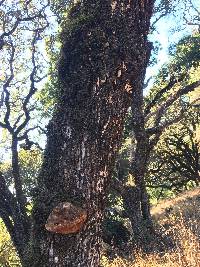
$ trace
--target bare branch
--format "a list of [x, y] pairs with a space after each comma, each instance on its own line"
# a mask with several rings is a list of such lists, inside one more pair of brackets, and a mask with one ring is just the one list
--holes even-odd
[[11, 236], [11, 238], [14, 233], [14, 227], [12, 221], [12, 220], [6, 212], [2, 207], [2, 204], [1, 206], [0, 212], [0, 216], [3, 220], [3, 223], [4, 221], [6, 227], [8, 231]]
[[144, 90], [148, 87], [149, 83], [152, 79], [154, 77], [150, 76], [147, 80], [143, 87], [143, 91]]
[[154, 30], [155, 28], [155, 26], [160, 19], [164, 17], [168, 14], [168, 11], [164, 11], [166, 12], [160, 14], [158, 18], [157, 17], [153, 23], [152, 22], [151, 29]]
[[1, 0], [0, 3], [0, 7], [5, 1], [5, 0]]
[[[200, 14], [199, 10], [195, 7], [191, 0], [188, 0], [184, 2], [185, 6], [184, 10], [185, 10], [183, 15], [183, 19], [184, 19], [186, 25], [197, 26], [198, 26], [199, 30], [200, 28]], [[195, 13], [196, 11], [196, 15], [194, 15]], [[189, 7], [188, 5], [189, 3]], [[189, 17], [188, 15], [189, 13]]]
[[17, 19], [14, 24], [14, 25], [11, 30], [7, 31], [9, 32], [4, 32], [0, 37], [0, 42], [4, 42], [3, 43], [5, 42], [3, 41], [5, 37], [7, 37], [13, 34], [21, 22], [25, 22], [32, 21], [37, 18], [46, 18], [42, 15], [42, 11], [44, 10], [42, 10], [38, 13], [40, 14], [34, 15], [36, 16], [21, 18], [17, 18]]
[[15, 213], [19, 211], [16, 208], [16, 200], [14, 196], [11, 192], [6, 184], [6, 182], [4, 178], [2, 173], [0, 171], [0, 196], [1, 208], [2, 208], [2, 204], [3, 205], [5, 212], [8, 216], [12, 216]]
[[[177, 116], [171, 120], [170, 120], [166, 122], [161, 125], [155, 126], [151, 128], [146, 129], [146, 133], [150, 136], [155, 135], [150, 141], [150, 146], [152, 150], [158, 142], [161, 135], [164, 131], [167, 128], [171, 125], [177, 123], [183, 118], [186, 111], [185, 109], [181, 109], [181, 110]], [[199, 98], [195, 100], [189, 105], [192, 107], [194, 103], [200, 99], [200, 98]]]
[[11, 133], [13, 133], [13, 130], [11, 126], [9, 121], [11, 109], [10, 108], [10, 93], [8, 89], [9, 86], [14, 77], [14, 72], [13, 65], [15, 53], [15, 48], [12, 42], [10, 42], [11, 51], [10, 60], [9, 58], [9, 63], [10, 75], [6, 82], [4, 83], [3, 87], [3, 91], [5, 94], [5, 100], [4, 100], [6, 108], [6, 111], [4, 119], [4, 123], [1, 123], [0, 125], [4, 128], [5, 128]]
[[30, 119], [30, 111], [27, 106], [28, 106], [29, 102], [31, 98], [34, 94], [36, 92], [35, 81], [35, 77], [37, 70], [37, 68], [35, 60], [36, 47], [35, 47], [37, 40], [38, 42], [39, 36], [39, 30], [36, 30], [33, 37], [32, 44], [32, 63], [33, 67], [32, 71], [30, 75], [30, 80], [31, 82], [29, 92], [26, 97], [23, 103], [22, 107], [25, 117], [25, 119], [17, 128], [15, 132], [17, 136], [21, 131], [28, 123]]
[[183, 88], [180, 88], [176, 93], [172, 95], [161, 105], [158, 108], [155, 112], [153, 112], [147, 116], [145, 120], [147, 121], [150, 117], [155, 116], [154, 128], [155, 126], [156, 128], [159, 124], [163, 115], [170, 106], [180, 97], [187, 94], [188, 93], [194, 91], [199, 85], [200, 87], [200, 79], [199, 81], [193, 82], [193, 83], [188, 85]]
[[146, 117], [150, 112], [151, 108], [153, 108], [157, 103], [162, 96], [171, 89], [172, 89], [172, 87], [176, 84], [184, 80], [185, 75], [180, 76], [182, 77], [176, 79], [174, 76], [171, 77], [169, 83], [162, 89], [158, 91], [151, 102], [147, 104], [147, 106], [145, 108], [144, 113]]

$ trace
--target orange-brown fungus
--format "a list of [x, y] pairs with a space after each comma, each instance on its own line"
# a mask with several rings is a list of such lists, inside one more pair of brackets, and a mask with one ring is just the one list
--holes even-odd
[[83, 225], [86, 220], [87, 216], [87, 212], [83, 209], [72, 204], [73, 203], [66, 202], [62, 202], [57, 205], [52, 211], [49, 216], [45, 225], [45, 227], [48, 231], [62, 234], [66, 234], [75, 233], [79, 231]]

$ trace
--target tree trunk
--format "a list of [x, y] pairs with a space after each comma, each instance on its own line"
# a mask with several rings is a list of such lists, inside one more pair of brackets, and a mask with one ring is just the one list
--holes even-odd
[[[27, 249], [25, 266], [42, 266], [95, 267], [99, 266], [101, 243], [101, 226], [106, 198], [117, 153], [121, 143], [124, 119], [131, 100], [130, 92], [134, 89], [132, 85], [137, 78], [144, 74], [148, 58], [147, 47], [148, 47], [147, 36], [153, 5], [153, 1], [136, 0], [132, 1], [89, 0], [82, 1], [71, 10], [68, 23], [63, 31], [63, 44], [59, 66], [59, 80], [58, 85], [60, 97], [53, 117], [48, 127], [48, 138], [44, 161], [38, 181], [37, 196], [34, 203], [33, 214], [34, 223], [30, 245]], [[83, 209], [87, 214], [87, 219], [78, 233], [62, 234], [48, 232], [45, 228], [46, 221], [53, 208], [63, 202], [67, 202]]]
[[125, 216], [130, 220], [132, 228], [133, 234], [133, 242], [136, 247], [141, 247], [142, 243], [143, 236], [142, 225], [142, 216], [140, 198], [140, 193], [137, 187], [130, 186], [126, 186], [124, 190], [123, 191], [122, 198], [123, 196], [123, 205], [125, 212]]
[[[132, 156], [131, 172], [134, 178], [136, 187], [139, 195], [139, 198], [135, 201], [139, 201], [138, 206], [141, 205], [141, 218], [138, 220], [145, 222], [145, 223], [149, 229], [153, 230], [153, 225], [150, 212], [150, 207], [149, 198], [146, 189], [145, 178], [145, 174], [147, 170], [147, 167], [150, 154], [150, 149], [149, 138], [146, 132], [145, 127], [144, 104], [143, 90], [144, 86], [145, 72], [144, 72], [138, 77], [133, 85], [132, 102], [131, 108], [132, 112], [132, 126], [134, 137], [136, 141], [136, 146]], [[150, 56], [151, 50], [151, 43], [147, 50], [147, 63]]]
[[154, 232], [153, 224], [150, 212], [150, 206], [149, 197], [146, 189], [145, 176], [146, 171], [149, 157], [148, 143], [145, 145], [145, 138], [141, 138], [141, 143], [138, 139], [131, 168], [131, 172], [134, 177], [135, 186], [126, 186], [122, 194], [125, 212], [126, 216], [128, 217], [130, 221], [132, 226], [133, 236], [133, 243], [138, 247], [142, 248], [145, 242], [146, 234]]
[[[149, 197], [146, 188], [145, 178], [145, 174], [147, 170], [148, 162], [150, 154], [150, 149], [149, 138], [146, 132], [145, 128], [144, 113], [143, 108], [144, 104], [143, 89], [145, 74], [144, 72], [138, 77], [133, 85], [132, 102], [131, 108], [132, 110], [132, 127], [136, 143], [135, 147], [132, 152], [132, 160], [130, 172], [134, 178], [135, 186], [129, 187], [127, 193], [123, 194], [124, 206], [127, 215], [131, 222], [134, 235], [134, 244], [141, 246], [144, 242], [143, 243], [145, 236], [144, 232], [148, 230], [148, 231], [153, 232], [153, 224], [150, 212], [150, 206]], [[150, 45], [147, 51], [147, 61], [151, 51]], [[131, 206], [132, 208], [133, 211], [131, 211]]]
[[149, 157], [150, 153], [149, 148], [148, 139], [146, 139], [147, 141], [145, 144], [145, 137], [138, 140], [136, 147], [135, 155], [135, 159], [133, 163], [132, 170], [134, 175], [135, 181], [135, 185], [139, 192], [139, 199], [141, 207], [141, 215], [143, 223], [144, 223], [149, 230], [153, 230], [153, 224], [150, 212], [150, 206], [149, 197], [146, 188], [145, 175], [147, 170]]
[[28, 216], [27, 211], [26, 204], [27, 204], [25, 196], [23, 191], [20, 174], [19, 162], [18, 147], [18, 143], [17, 136], [12, 132], [12, 143], [11, 147], [12, 153], [12, 176], [14, 184], [15, 193], [11, 193], [11, 192], [2, 173], [0, 171], [0, 215], [10, 235], [12, 241], [21, 260], [23, 260], [24, 251], [29, 241], [30, 235], [30, 231], [31, 223]]

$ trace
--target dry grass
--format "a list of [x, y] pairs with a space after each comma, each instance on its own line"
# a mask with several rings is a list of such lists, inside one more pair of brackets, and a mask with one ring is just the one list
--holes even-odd
[[200, 203], [200, 187], [196, 188], [195, 189], [186, 191], [180, 194], [176, 197], [171, 199], [169, 199], [162, 201], [156, 205], [152, 207], [151, 212], [151, 213], [157, 221], [158, 220], [162, 219], [162, 217], [165, 217], [165, 212], [167, 208], [172, 207], [176, 210], [180, 208], [183, 213], [190, 211], [192, 207], [192, 211], [191, 213], [193, 216], [195, 212], [193, 211], [197, 211], [199, 214], [200, 212], [199, 210], [198, 212], [198, 206]]
[[[102, 257], [102, 266], [107, 267], [200, 267], [200, 208], [200, 196], [199, 198], [200, 189], [196, 189], [183, 194], [177, 198], [161, 203], [153, 209], [153, 214], [160, 226], [164, 235], [172, 240], [173, 246], [166, 246], [165, 252], [152, 252], [149, 254], [145, 254], [141, 252], [133, 252], [133, 260], [128, 261], [118, 257], [110, 262], [106, 257]], [[169, 211], [165, 209], [170, 207], [174, 207]], [[162, 238], [156, 242], [162, 242]]]

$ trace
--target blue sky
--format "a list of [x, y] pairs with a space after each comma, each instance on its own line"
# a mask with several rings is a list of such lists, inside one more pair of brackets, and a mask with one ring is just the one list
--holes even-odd
[[[149, 36], [149, 40], [154, 43], [157, 40], [160, 44], [161, 49], [160, 50], [157, 57], [157, 64], [154, 65], [147, 68], [146, 76], [146, 80], [150, 77], [156, 75], [161, 66], [169, 61], [170, 57], [168, 51], [170, 45], [173, 44], [177, 43], [183, 36], [191, 34], [195, 27], [193, 26], [186, 25], [183, 20], [183, 9], [180, 5], [179, 8], [176, 12], [176, 17], [173, 15], [169, 15], [160, 19], [157, 23], [156, 26], [156, 30]], [[194, 3], [196, 7], [200, 7], [200, 0], [193, 0], [193, 5]], [[191, 19], [193, 15], [197, 15], [192, 11], [186, 15]], [[152, 79], [146, 91], [144, 92], [146, 93], [153, 83], [153, 79]]]

